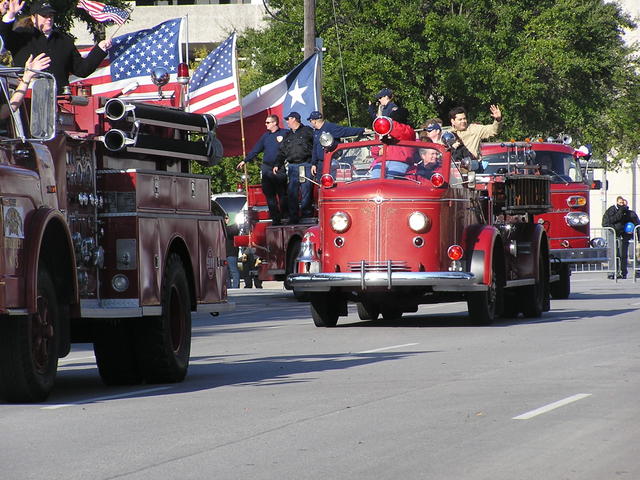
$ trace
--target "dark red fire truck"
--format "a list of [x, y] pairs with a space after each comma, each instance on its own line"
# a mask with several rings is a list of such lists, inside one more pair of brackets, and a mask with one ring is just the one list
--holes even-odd
[[[528, 317], [538, 317], [549, 308], [549, 249], [547, 233], [534, 217], [550, 209], [549, 177], [535, 173], [532, 165], [516, 166], [483, 182], [476, 182], [477, 162], [467, 159], [453, 160], [451, 147], [410, 140], [396, 140], [394, 121], [382, 116], [373, 123], [377, 139], [341, 144], [326, 154], [318, 202], [319, 223], [304, 234], [297, 272], [287, 277], [293, 288], [310, 296], [311, 312], [315, 326], [334, 327], [339, 317], [347, 314], [347, 302], [357, 302], [360, 319], [396, 319], [406, 312], [416, 312], [419, 304], [466, 300], [471, 321], [485, 326], [501, 315], [511, 317], [522, 313]], [[426, 151], [435, 152], [438, 168], [422, 177], [420, 162]]]
[[484, 173], [477, 178], [489, 178], [499, 172], [528, 163], [538, 167], [540, 173], [550, 177], [551, 200], [552, 208], [547, 212], [536, 215], [534, 221], [544, 226], [549, 238], [551, 265], [551, 280], [550, 289], [552, 297], [560, 299], [568, 298], [570, 294], [570, 278], [572, 270], [581, 269], [588, 264], [601, 264], [607, 262], [607, 251], [602, 238], [591, 238], [590, 227], [590, 208], [589, 193], [591, 189], [600, 187], [599, 182], [594, 182], [589, 179], [585, 165], [591, 153], [585, 146], [575, 150], [571, 145], [571, 137], [564, 135], [554, 139], [532, 141], [485, 143], [481, 146]]
[[154, 71], [159, 86], [157, 94], [106, 99], [92, 96], [87, 88], [75, 87], [67, 94], [57, 97], [53, 77], [41, 73], [32, 85], [31, 96], [18, 112], [11, 113], [6, 104], [22, 70], [3, 68], [0, 72], [0, 200], [2, 207], [0, 246], [0, 397], [13, 402], [41, 401], [47, 397], [54, 383], [59, 358], [69, 354], [71, 342], [92, 342], [100, 375], [107, 385], [182, 381], [189, 365], [191, 334], [191, 312], [223, 313], [234, 306], [226, 301], [225, 231], [223, 218], [211, 214], [210, 178], [189, 173], [191, 160], [210, 162], [215, 148], [215, 117], [185, 113], [179, 106], [180, 89], [162, 91], [163, 79], [168, 79], [167, 71]]

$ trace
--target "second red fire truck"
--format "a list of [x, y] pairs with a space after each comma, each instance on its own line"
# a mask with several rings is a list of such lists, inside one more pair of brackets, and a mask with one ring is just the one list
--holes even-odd
[[[357, 302], [360, 319], [397, 319], [405, 312], [415, 312], [419, 304], [466, 300], [471, 321], [477, 324], [490, 324], [498, 315], [537, 317], [550, 308], [549, 295], [550, 255], [547, 231], [534, 218], [550, 209], [549, 177], [538, 173], [533, 164], [515, 165], [483, 182], [477, 182], [477, 161], [453, 161], [450, 148], [430, 143], [396, 140], [393, 120], [381, 116], [373, 123], [377, 139], [339, 145], [325, 156], [318, 202], [318, 223], [303, 235], [297, 273], [287, 276], [294, 291], [309, 294], [313, 322], [320, 327], [335, 327], [339, 317], [347, 314], [347, 302]], [[439, 164], [437, 170], [425, 177], [420, 175], [420, 163], [425, 150], [435, 151]]]

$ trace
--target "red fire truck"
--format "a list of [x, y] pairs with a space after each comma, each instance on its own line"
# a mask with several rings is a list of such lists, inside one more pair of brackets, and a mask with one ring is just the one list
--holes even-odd
[[[537, 317], [549, 308], [549, 248], [546, 230], [533, 217], [550, 209], [549, 177], [532, 174], [531, 164], [512, 168], [483, 182], [476, 182], [477, 162], [466, 159], [453, 161], [451, 150], [445, 146], [415, 141], [398, 141], [394, 135], [395, 125], [391, 119], [380, 117], [373, 123], [377, 139], [339, 145], [325, 156], [318, 202], [319, 223], [307, 231], [303, 238], [297, 273], [288, 276], [294, 290], [309, 293], [313, 320], [318, 327], [335, 327], [339, 317], [347, 314], [347, 301], [357, 302], [360, 319], [397, 319], [405, 312], [415, 312], [420, 304], [466, 300], [471, 320], [477, 324], [489, 324], [499, 315]], [[438, 169], [421, 177], [421, 157], [429, 150], [437, 152]]]
[[603, 239], [590, 237], [589, 194], [591, 188], [599, 188], [598, 182], [593, 182], [588, 178], [584, 160], [588, 160], [590, 153], [586, 146], [575, 150], [571, 145], [571, 137], [565, 135], [554, 139], [534, 141], [489, 143], [484, 143], [481, 147], [484, 172], [479, 178], [492, 175], [515, 166], [530, 163], [538, 166], [540, 173], [551, 178], [551, 211], [535, 215], [534, 221], [544, 226], [549, 238], [551, 265], [551, 280], [550, 289], [552, 297], [560, 299], [568, 298], [570, 294], [570, 278], [572, 270], [581, 268], [587, 264], [601, 264], [607, 261], [607, 251]]
[[[182, 381], [186, 374], [190, 357], [191, 312], [221, 313], [234, 308], [226, 299], [225, 232], [223, 219], [211, 213], [209, 177], [190, 174], [191, 160], [209, 162], [215, 149], [215, 118], [188, 113], [171, 105], [178, 105], [180, 90], [161, 90], [168, 73], [162, 69], [153, 72], [158, 84], [158, 93], [107, 99], [92, 96], [87, 88], [76, 88], [57, 98], [54, 79], [41, 73], [32, 85], [31, 98], [15, 113], [7, 109], [7, 100], [21, 73], [21, 69], [1, 69], [0, 74], [0, 172], [3, 234], [0, 238], [0, 397], [13, 402], [42, 401], [52, 391], [59, 358], [68, 355], [72, 342], [92, 342], [100, 375], [107, 385]], [[189, 140], [196, 134], [204, 140]]]

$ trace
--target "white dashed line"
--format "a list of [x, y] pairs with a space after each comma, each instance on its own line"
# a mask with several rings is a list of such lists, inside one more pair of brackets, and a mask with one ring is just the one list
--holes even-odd
[[409, 343], [407, 344], [397, 345], [379, 348], [365, 351], [357, 352], [359, 354], [365, 354], [378, 352], [388, 350], [400, 348], [405, 347], [418, 345], [418, 343]]
[[141, 390], [132, 391], [114, 395], [98, 397], [81, 400], [76, 402], [61, 404], [51, 405], [40, 408], [43, 410], [52, 410], [81, 405], [102, 401], [107, 400], [129, 397], [159, 391], [166, 390], [172, 387], [168, 386], [164, 387], [159, 387]]
[[588, 397], [593, 394], [587, 393], [580, 393], [555, 402], [549, 404], [544, 406], [515, 417], [513, 417], [513, 420], [527, 420], [539, 415], [540, 415], [569, 404]]

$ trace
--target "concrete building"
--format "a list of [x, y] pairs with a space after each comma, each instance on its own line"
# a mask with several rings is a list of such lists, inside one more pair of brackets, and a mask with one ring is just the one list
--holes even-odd
[[[117, 35], [152, 27], [166, 20], [187, 16], [188, 22], [188, 40], [191, 51], [201, 46], [210, 46], [223, 40], [234, 30], [241, 32], [248, 28], [261, 29], [267, 24], [264, 20], [266, 13], [262, 0], [137, 0], [129, 3], [132, 10], [130, 20], [120, 27], [112, 24], [106, 27], [106, 36]], [[70, 32], [77, 38], [77, 46], [85, 46], [94, 44], [94, 40], [82, 22], [78, 22]]]

